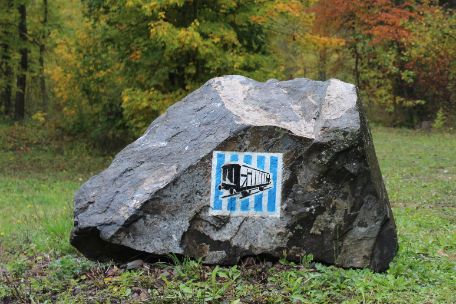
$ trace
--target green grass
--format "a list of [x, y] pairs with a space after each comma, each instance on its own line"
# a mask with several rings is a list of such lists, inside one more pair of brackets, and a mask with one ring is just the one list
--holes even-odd
[[297, 265], [283, 259], [278, 263], [247, 263], [233, 267], [210, 267], [193, 260], [174, 259], [174, 263], [146, 264], [135, 271], [128, 271], [114, 264], [92, 262], [79, 255], [67, 242], [72, 225], [72, 199], [74, 193], [85, 179], [105, 167], [111, 158], [94, 154], [87, 146], [72, 142], [32, 127], [0, 125], [0, 303], [44, 303], [48, 302], [71, 303], [137, 303], [141, 302], [162, 303], [198, 303], [202, 302], [225, 303], [281, 303], [285, 302], [324, 303], [456, 303], [456, 263], [456, 134], [422, 133], [413, 131], [378, 128], [373, 130], [377, 153], [392, 203], [399, 234], [400, 250], [387, 272], [379, 274], [366, 270], [347, 270], [312, 263], [309, 256]]

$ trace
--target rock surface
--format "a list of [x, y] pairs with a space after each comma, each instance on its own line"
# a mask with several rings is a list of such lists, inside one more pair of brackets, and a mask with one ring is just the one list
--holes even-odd
[[[71, 236], [71, 243], [88, 258], [125, 260], [147, 254], [153, 257], [165, 256], [171, 253], [201, 258], [208, 264], [233, 264], [246, 257], [255, 256], [278, 258], [286, 252], [288, 259], [298, 260], [305, 254], [312, 254], [316, 261], [345, 267], [370, 268], [376, 271], [385, 270], [397, 251], [396, 229], [368, 127], [354, 86], [334, 79], [324, 82], [301, 79], [280, 82], [273, 80], [262, 83], [240, 76], [225, 76], [210, 80], [199, 89], [171, 107], [151, 124], [146, 133], [119, 153], [108, 168], [85, 183], [75, 196], [74, 226]], [[214, 216], [209, 213], [212, 150], [224, 151], [283, 152], [282, 204], [279, 217]]]

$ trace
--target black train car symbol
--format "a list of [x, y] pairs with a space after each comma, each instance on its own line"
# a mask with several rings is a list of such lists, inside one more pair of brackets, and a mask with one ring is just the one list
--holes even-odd
[[222, 175], [221, 184], [218, 186], [219, 190], [229, 190], [230, 195], [239, 194], [243, 197], [250, 195], [252, 191], [257, 189], [260, 191], [262, 191], [271, 184], [271, 173], [255, 168], [246, 165], [242, 165], [237, 163], [229, 163], [222, 166]]

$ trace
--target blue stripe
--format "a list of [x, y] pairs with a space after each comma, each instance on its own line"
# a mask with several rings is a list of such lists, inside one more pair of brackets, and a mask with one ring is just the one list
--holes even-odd
[[255, 196], [254, 206], [254, 210], [258, 212], [262, 212], [263, 210], [262, 203], [263, 197], [263, 193], [260, 193]]
[[235, 211], [236, 209], [236, 197], [233, 196], [228, 199], [227, 210], [230, 211]]
[[268, 191], [268, 199], [267, 210], [270, 212], [275, 212], [276, 204], [276, 193], [277, 181], [278, 161], [278, 157], [274, 156], [270, 156], [270, 172], [272, 176], [273, 184], [272, 188]]
[[232, 155], [231, 153], [230, 161], [235, 162], [237, 162], [239, 158], [238, 159], [238, 154], [233, 153]]
[[222, 192], [218, 188], [221, 183], [222, 167], [224, 163], [225, 159], [225, 155], [222, 153], [217, 153], [216, 166], [216, 173], [215, 194], [213, 210], [222, 210], [222, 198], [221, 200]]
[[241, 211], [249, 211], [250, 203], [250, 198], [247, 198], [241, 201]]
[[252, 164], [252, 155], [245, 154], [244, 156], [244, 160], [243, 160], [245, 164]]
[[264, 170], [265, 162], [265, 156], [260, 156], [259, 154], [257, 157], [257, 167], [260, 169]]

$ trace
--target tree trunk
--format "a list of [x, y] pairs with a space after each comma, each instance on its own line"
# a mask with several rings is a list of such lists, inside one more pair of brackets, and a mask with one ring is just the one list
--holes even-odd
[[13, 73], [10, 60], [11, 62], [10, 50], [9, 46], [7, 42], [5, 42], [3, 46], [2, 65], [4, 66], [5, 70], [5, 86], [3, 91], [1, 95], [2, 97], [4, 107], [4, 111], [5, 115], [10, 115], [11, 113], [12, 97], [12, 81]]
[[358, 47], [356, 43], [355, 42], [354, 49], [355, 65], [354, 69], [355, 79], [356, 85], [359, 90], [361, 89], [360, 86], [360, 67], [359, 69], [360, 61], [360, 55], [358, 51]]
[[15, 120], [22, 120], [25, 115], [25, 104], [26, 84], [26, 80], [28, 68], [28, 58], [27, 35], [27, 21], [26, 8], [25, 4], [20, 4], [18, 8], [19, 14], [19, 25], [18, 27], [21, 46], [20, 51], [20, 64], [17, 79], [17, 88], [15, 104]]
[[325, 81], [327, 77], [326, 75], [327, 57], [326, 49], [327, 48], [323, 47], [319, 50], [319, 57], [318, 72], [318, 76], [319, 80], [324, 81]]
[[[12, 99], [13, 75], [13, 71], [11, 61], [12, 60], [11, 55], [11, 48], [9, 43], [10, 41], [5, 38], [10, 36], [10, 32], [7, 26], [5, 26], [4, 33], [5, 40], [2, 44], [3, 52], [1, 65], [4, 69], [5, 86], [1, 95], [4, 107], [4, 112], [8, 117], [11, 113]], [[7, 7], [8, 13], [11, 13], [12, 5], [13, 5], [11, 0], [7, 2]]]
[[43, 19], [42, 21], [43, 33], [39, 49], [39, 54], [40, 76], [40, 88], [42, 100], [43, 111], [46, 112], [48, 111], [48, 98], [46, 88], [46, 83], [44, 67], [44, 58], [46, 50], [46, 41], [48, 37], [48, 31], [47, 27], [48, 19], [48, 0], [43, 0]]

